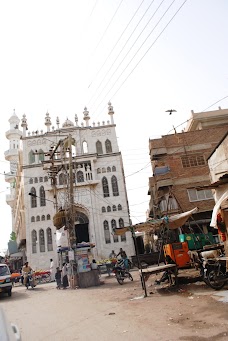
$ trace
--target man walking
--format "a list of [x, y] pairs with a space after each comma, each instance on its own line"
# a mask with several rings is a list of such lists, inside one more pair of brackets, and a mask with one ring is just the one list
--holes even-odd
[[50, 281], [53, 282], [55, 281], [55, 277], [54, 264], [53, 259], [50, 259]]

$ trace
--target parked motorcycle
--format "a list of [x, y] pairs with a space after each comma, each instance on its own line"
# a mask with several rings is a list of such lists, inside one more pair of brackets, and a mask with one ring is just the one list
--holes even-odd
[[208, 260], [206, 266], [205, 264], [204, 274], [205, 280], [204, 278], [205, 283], [209, 285], [212, 289], [218, 290], [222, 289], [228, 281], [228, 276], [226, 272], [226, 262], [221, 259], [215, 260], [217, 259], [210, 259], [212, 260]]
[[133, 281], [133, 278], [129, 271], [125, 268], [122, 261], [120, 260], [114, 265], [113, 270], [112, 270], [115, 275], [116, 278], [119, 284], [122, 285], [124, 281], [125, 278], [127, 278], [131, 281]]
[[198, 253], [199, 257], [198, 258], [198, 264], [197, 264], [200, 270], [200, 273], [204, 282], [213, 289], [218, 290], [222, 289], [228, 281], [228, 276], [226, 272], [226, 258], [222, 255], [219, 257], [205, 259], [203, 256], [203, 252], [199, 250]]

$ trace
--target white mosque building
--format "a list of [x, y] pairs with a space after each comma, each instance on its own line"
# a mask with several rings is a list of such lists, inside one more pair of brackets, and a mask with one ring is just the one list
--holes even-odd
[[[77, 114], [74, 123], [68, 119], [62, 124], [56, 117], [56, 128], [53, 124], [48, 112], [44, 120], [45, 130], [38, 131], [34, 126], [31, 133], [25, 114], [21, 121], [15, 113], [9, 119], [10, 127], [6, 134], [9, 144], [9, 148], [5, 153], [5, 158], [10, 164], [10, 172], [5, 175], [5, 179], [10, 185], [10, 193], [6, 197], [6, 201], [12, 208], [12, 230], [16, 233], [18, 249], [35, 269], [48, 269], [51, 257], [57, 263], [56, 228], [53, 224], [53, 218], [58, 208], [65, 206], [67, 198], [66, 187], [64, 181], [65, 174], [61, 170], [61, 166], [56, 176], [56, 198], [53, 194], [53, 185], [47, 165], [50, 158], [47, 154], [63, 139], [70, 134], [75, 142], [75, 150], [72, 158], [73, 172], [73, 188], [74, 204], [77, 214], [75, 220], [77, 242], [87, 242], [94, 243], [93, 255], [98, 259], [107, 258], [112, 250], [118, 251], [122, 247], [130, 257], [134, 252], [134, 248], [131, 233], [129, 232], [122, 236], [114, 236], [113, 229], [120, 227], [129, 226], [130, 222], [129, 210], [122, 157], [118, 147], [115, 124], [113, 119], [114, 111], [110, 102], [108, 108], [109, 121], [90, 125], [90, 117], [87, 108], [84, 109], [83, 116], [84, 123], [79, 124]], [[58, 154], [54, 161], [60, 165], [66, 161]]]

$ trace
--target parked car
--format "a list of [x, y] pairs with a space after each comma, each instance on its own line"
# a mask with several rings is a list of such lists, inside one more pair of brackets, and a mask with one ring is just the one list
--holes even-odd
[[0, 293], [3, 292], [8, 294], [8, 296], [11, 296], [12, 288], [12, 286], [11, 273], [7, 264], [0, 264]]

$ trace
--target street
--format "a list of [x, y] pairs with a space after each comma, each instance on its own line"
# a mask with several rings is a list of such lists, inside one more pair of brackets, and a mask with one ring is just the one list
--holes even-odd
[[[101, 341], [126, 340], [192, 341], [215, 340], [224, 341], [228, 339], [228, 313], [227, 286], [219, 293], [209, 288], [202, 282], [187, 284], [181, 284], [177, 287], [169, 287], [167, 283], [156, 287], [153, 282], [157, 277], [152, 275], [147, 282], [148, 297], [144, 298], [138, 271], [132, 271], [134, 282], [125, 281], [122, 286], [118, 284], [115, 278], [102, 275], [103, 285], [96, 287], [84, 289], [77, 289], [57, 290], [55, 283], [40, 284], [33, 290], [27, 290], [22, 286], [14, 286], [12, 297], [0, 296], [0, 303], [9, 321], [17, 325], [21, 333], [22, 341], [65, 340], [97, 340]], [[224, 295], [223, 301], [227, 299], [227, 303], [218, 301], [221, 297], [214, 294]]]

